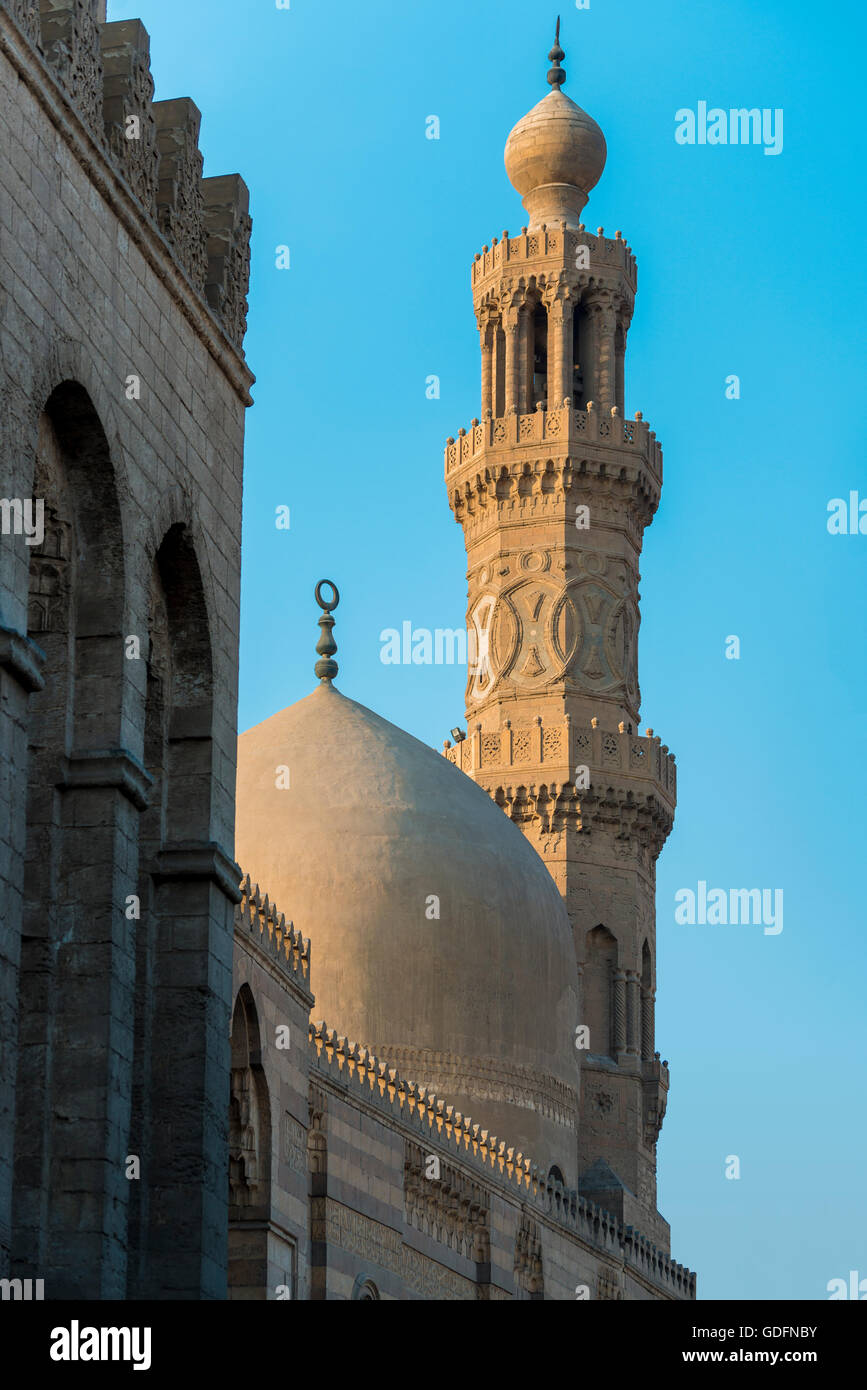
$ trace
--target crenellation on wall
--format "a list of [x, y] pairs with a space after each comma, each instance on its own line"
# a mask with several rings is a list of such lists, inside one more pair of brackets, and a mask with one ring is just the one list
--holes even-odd
[[133, 191], [148, 214], [156, 219], [160, 156], [157, 147], [156, 123], [153, 111], [154, 84], [150, 66], [150, 40], [148, 32], [139, 19], [111, 22], [102, 26], [100, 36], [103, 71], [103, 120], [111, 152]]
[[277, 962], [295, 990], [300, 992], [309, 1009], [315, 1000], [310, 990], [310, 940], [303, 937], [269, 899], [267, 893], [263, 896], [259, 886], [252, 884], [248, 874], [240, 885], [240, 900], [235, 909], [235, 932], [248, 933], [251, 940]]
[[198, 144], [202, 113], [190, 98], [176, 98], [154, 103], [153, 108], [159, 157], [159, 176], [156, 200], [158, 224], [197, 291], [204, 294], [208, 263], [202, 182], [203, 159]]
[[249, 193], [239, 174], [207, 178], [202, 183], [208, 259], [205, 296], [232, 341], [239, 345], [243, 342], [247, 321], [247, 293], [249, 285], [251, 220], [249, 216]]
[[100, 24], [106, 20], [106, 0], [40, 0], [41, 32], [41, 47], [46, 59], [86, 122], [92, 135], [101, 143], [104, 138], [102, 115], [102, 84], [103, 72], [100, 45]]
[[[142, 210], [151, 228], [159, 228], [177, 264], [236, 350], [241, 346], [246, 325], [246, 296], [249, 278], [249, 195], [238, 174], [203, 181], [198, 139], [200, 114], [189, 97], [154, 104], [148, 32], [137, 18], [106, 23], [104, 0], [40, 0], [16, 0], [0, 0], [0, 47], [4, 45], [2, 18], [8, 15], [32, 48], [15, 52], [29, 70], [23, 74], [45, 106], [50, 108], [52, 95], [46, 77], [50, 72], [74, 116], [87, 130], [87, 146], [77, 153], [92, 163], [97, 148], [135, 197], [136, 211], [126, 225], [135, 241], [143, 241]], [[96, 163], [92, 170], [98, 191], [103, 172]], [[46, 161], [40, 158], [32, 167], [35, 177]]]
[[[479, 1126], [425, 1087], [403, 1079], [396, 1070], [381, 1062], [364, 1047], [338, 1035], [324, 1023], [310, 1024], [311, 1076], [336, 1087], [350, 1104], [372, 1108], [405, 1135], [409, 1182], [406, 1200], [411, 1225], [427, 1224], [447, 1246], [467, 1245], [466, 1210], [463, 1224], [455, 1224], [454, 1205], [450, 1217], [436, 1210], [435, 1186], [425, 1195], [420, 1157], [437, 1153], [447, 1192], [462, 1193], [459, 1200], [486, 1212], [495, 1192], [509, 1203], [530, 1204], [543, 1228], [549, 1232], [542, 1242], [547, 1247], [551, 1239], [584, 1242], [597, 1256], [601, 1252], [646, 1285], [644, 1296], [695, 1297], [695, 1277], [633, 1228], [625, 1226], [613, 1213], [564, 1186], [530, 1159]], [[571, 1297], [571, 1292], [551, 1292], [552, 1297]], [[479, 1217], [485, 1230], [490, 1229], [487, 1217]]]

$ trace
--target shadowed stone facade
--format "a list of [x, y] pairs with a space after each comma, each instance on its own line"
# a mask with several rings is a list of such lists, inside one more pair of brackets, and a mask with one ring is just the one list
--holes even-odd
[[[577, 217], [605, 159], [599, 128], [557, 89], [513, 131], [507, 156], [534, 226], [476, 259], [473, 283], [483, 345], [483, 423], [447, 447], [449, 497], [468, 539], [472, 625], [491, 600], [490, 674], [470, 676], [471, 737], [443, 758], [335, 690], [328, 609], [314, 694], [236, 740], [243, 429], [253, 379], [243, 357], [251, 223], [246, 188], [237, 174], [202, 180], [198, 109], [188, 97], [154, 104], [148, 34], [137, 19], [107, 24], [104, 0], [0, 0], [0, 1020], [0, 1280], [44, 1279], [46, 1298], [267, 1300], [693, 1299], [696, 1277], [672, 1260], [655, 1203], [655, 1144], [668, 1077], [653, 1051], [653, 863], [674, 815], [674, 763], [655, 738], [636, 738], [637, 555], [660, 490], [659, 450], [643, 425], [622, 422], [622, 353], [634, 289], [634, 261], [622, 242], [591, 238], [591, 280], [570, 271]], [[567, 405], [570, 340], [578, 302], [586, 376]], [[584, 1020], [600, 1047], [579, 1067], [573, 1030]], [[593, 527], [576, 541], [569, 510], [587, 495]], [[568, 778], [577, 760], [591, 766], [590, 788], [577, 795]], [[286, 761], [294, 792], [274, 792], [274, 768]], [[523, 631], [544, 614], [545, 640]], [[562, 209], [558, 229], [534, 223]]]
[[[197, 110], [189, 100], [153, 104], [146, 32], [137, 20], [106, 24], [104, 2], [0, 4], [0, 340], [2, 344], [0, 497], [44, 500], [44, 541], [31, 545], [13, 522], [0, 539], [0, 893], [0, 1035], [1, 1039], [0, 1250], [4, 1275], [44, 1274], [48, 1297], [225, 1296], [226, 1162], [233, 912], [239, 875], [233, 857], [241, 490], [244, 418], [252, 378], [241, 353], [250, 236], [246, 189], [238, 177], [202, 181]], [[130, 1154], [142, 1160], [139, 1180], [126, 1177]]]

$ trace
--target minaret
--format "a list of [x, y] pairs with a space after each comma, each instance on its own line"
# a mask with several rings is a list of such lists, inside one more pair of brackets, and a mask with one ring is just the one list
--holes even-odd
[[513, 128], [504, 151], [507, 174], [522, 198], [529, 222], [516, 237], [504, 232], [473, 259], [472, 288], [482, 354], [481, 418], [446, 444], [445, 473], [450, 505], [463, 529], [468, 558], [468, 632], [467, 739], [446, 750], [447, 756], [489, 792], [538, 850], [563, 894], [572, 924], [582, 990], [582, 1085], [579, 1163], [585, 1191], [667, 1249], [669, 1228], [656, 1211], [656, 1143], [665, 1108], [669, 1072], [655, 1050], [655, 862], [673, 823], [676, 793], [674, 758], [650, 729], [638, 735], [639, 562], [644, 532], [660, 502], [661, 448], [640, 415], [624, 418], [624, 357], [636, 286], [636, 261], [618, 230], [613, 238], [588, 233], [579, 218], [605, 164], [606, 144], [597, 124], [563, 93], [559, 24], [548, 77], [552, 91]]

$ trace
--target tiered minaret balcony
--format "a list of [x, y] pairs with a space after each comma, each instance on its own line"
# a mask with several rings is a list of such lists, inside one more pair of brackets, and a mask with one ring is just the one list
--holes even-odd
[[604, 492], [617, 494], [624, 517], [628, 514], [638, 533], [650, 522], [658, 506], [662, 482], [662, 451], [655, 434], [639, 414], [634, 420], [624, 420], [615, 406], [606, 415], [591, 402], [588, 408], [576, 409], [566, 400], [557, 408], [472, 421], [469, 430], [460, 429], [457, 439], [448, 438], [445, 450], [445, 476], [451, 510], [470, 538], [475, 532], [497, 522], [503, 506], [558, 515], [581, 500], [589, 500], [589, 491], [596, 482]]

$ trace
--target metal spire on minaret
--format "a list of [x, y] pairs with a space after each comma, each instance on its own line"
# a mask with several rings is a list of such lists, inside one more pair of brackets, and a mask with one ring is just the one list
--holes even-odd
[[548, 56], [554, 65], [547, 74], [547, 82], [558, 91], [565, 81], [566, 74], [560, 63], [565, 56], [565, 52], [560, 45], [560, 19], [559, 15], [556, 22], [555, 43]]
[[[323, 611], [323, 616], [318, 620], [321, 631], [315, 650], [321, 658], [315, 663], [314, 671], [316, 676], [320, 678], [320, 684], [330, 686], [333, 679], [338, 673], [338, 663], [332, 659], [338, 648], [333, 636], [335, 620], [332, 614], [339, 604], [340, 596], [336, 585], [331, 580], [323, 579], [317, 585], [315, 591], [315, 600]], [[330, 588], [333, 596], [329, 602], [322, 597], [323, 586]]]

